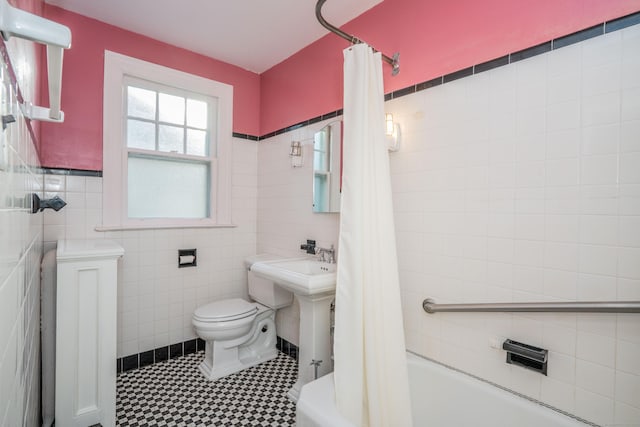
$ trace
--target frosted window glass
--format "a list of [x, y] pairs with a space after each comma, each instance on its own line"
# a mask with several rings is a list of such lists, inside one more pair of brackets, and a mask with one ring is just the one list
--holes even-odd
[[171, 123], [180, 125], [184, 125], [185, 107], [185, 98], [163, 93], [159, 93], [159, 120], [163, 122]]
[[209, 164], [164, 160], [153, 158], [137, 157], [129, 156], [128, 161], [128, 218], [204, 218], [209, 217]]
[[207, 103], [203, 101], [200, 101], [192, 99], [187, 99], [187, 126], [203, 129], [207, 129]]
[[134, 117], [155, 120], [156, 108], [156, 92], [144, 89], [128, 86], [128, 95], [127, 99], [128, 115]]
[[191, 129], [187, 129], [187, 150], [186, 154], [203, 156], [207, 156], [206, 131], [197, 130]]
[[185, 128], [165, 125], [159, 125], [158, 151], [167, 152], [174, 152], [182, 154], [184, 153], [184, 129]]
[[147, 122], [131, 119], [127, 120], [127, 146], [131, 148], [137, 148], [151, 150], [155, 150], [155, 124]]

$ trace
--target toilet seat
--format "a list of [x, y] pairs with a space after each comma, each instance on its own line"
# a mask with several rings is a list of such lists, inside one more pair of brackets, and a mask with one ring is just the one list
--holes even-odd
[[200, 322], [226, 322], [243, 319], [255, 316], [258, 311], [258, 307], [256, 305], [239, 298], [234, 298], [214, 302], [197, 308], [193, 315], [193, 319]]

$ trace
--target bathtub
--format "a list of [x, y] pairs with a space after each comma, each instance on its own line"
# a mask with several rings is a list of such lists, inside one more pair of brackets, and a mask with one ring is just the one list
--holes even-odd
[[[418, 356], [407, 352], [414, 427], [514, 427], [583, 427], [590, 425], [490, 384]], [[355, 427], [338, 413], [334, 399], [333, 374], [329, 374], [303, 386], [297, 405], [296, 427]]]

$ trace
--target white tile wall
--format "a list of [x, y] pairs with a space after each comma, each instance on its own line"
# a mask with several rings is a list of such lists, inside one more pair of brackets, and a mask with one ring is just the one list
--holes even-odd
[[[429, 295], [440, 302], [591, 300], [640, 299], [640, 25], [388, 102], [386, 108], [402, 126], [402, 150], [390, 156], [405, 329], [408, 348], [511, 388], [596, 423], [606, 425], [640, 422], [640, 372], [634, 367], [640, 358], [640, 319], [639, 315], [551, 314], [510, 315], [506, 314], [424, 314], [420, 304]], [[309, 140], [321, 123], [260, 142], [258, 153], [258, 250], [290, 255], [299, 254], [298, 246], [307, 238], [316, 238], [320, 244], [337, 243], [339, 215], [311, 214], [311, 170], [308, 156], [304, 168], [292, 169], [287, 156], [291, 140]], [[551, 350], [548, 377], [504, 364], [504, 352], [489, 346], [508, 337]], [[278, 325], [286, 338], [297, 343], [296, 307], [282, 311]]]
[[[5, 131], [0, 132], [0, 426], [36, 425], [40, 422], [40, 263], [42, 252], [42, 214], [30, 214], [30, 193], [42, 194], [42, 178], [37, 169], [39, 164], [34, 144], [9, 83], [9, 78], [5, 62], [0, 58], [0, 79], [1, 83], [0, 106], [3, 114], [13, 114], [17, 122], [8, 125]], [[32, 60], [35, 50], [32, 43], [13, 40], [7, 43], [11, 61], [19, 67], [15, 69], [22, 92], [26, 99], [32, 99], [36, 77], [23, 67]]]
[[[640, 80], [630, 77], [640, 62], [640, 25], [475, 76], [389, 102], [386, 107], [403, 128], [403, 150], [391, 156], [402, 288], [404, 304], [419, 304], [421, 298], [430, 296], [441, 302], [469, 302], [487, 300], [609, 300], [637, 298], [640, 288], [640, 223], [639, 196], [640, 149], [636, 106], [640, 101]], [[630, 361], [640, 360], [636, 336], [640, 322], [638, 315], [504, 315], [498, 320], [484, 321], [485, 316], [448, 314], [429, 316], [408, 305], [404, 306], [408, 347], [502, 384], [597, 423], [610, 424], [631, 418], [640, 411], [640, 377]], [[489, 337], [508, 337], [550, 349], [549, 376], [544, 378], [515, 367], [503, 366], [504, 353], [489, 351]], [[488, 203], [451, 203], [447, 199], [470, 192]], [[410, 236], [436, 235], [437, 245], [419, 246]], [[468, 349], [480, 363], [467, 361], [450, 346]], [[468, 179], [461, 185], [456, 179], [461, 163]], [[421, 328], [414, 326], [424, 316], [437, 318]], [[471, 117], [484, 117], [489, 123], [488, 135], [481, 123]], [[488, 85], [487, 102], [476, 100]], [[407, 171], [408, 158], [420, 168]], [[469, 112], [478, 105], [487, 105], [486, 111]], [[416, 218], [409, 227], [399, 219]], [[488, 170], [488, 180], [481, 179], [481, 170]], [[435, 322], [440, 326], [436, 333], [430, 330]], [[466, 129], [466, 137], [459, 137], [459, 129]], [[472, 162], [464, 153], [474, 153]], [[417, 176], [428, 182], [415, 183]]]
[[[333, 213], [312, 213], [312, 191], [313, 171], [312, 167], [313, 145], [313, 135], [325, 125], [334, 120], [328, 120], [290, 132], [276, 136], [258, 144], [258, 160], [257, 169], [258, 175], [257, 222], [257, 251], [271, 253], [284, 256], [302, 256], [306, 253], [300, 250], [300, 245], [311, 239], [316, 240], [318, 246], [327, 247], [338, 244], [339, 214]], [[280, 309], [277, 314], [276, 323], [278, 335], [293, 343], [298, 345], [299, 313], [297, 299], [291, 307]], [[302, 141], [303, 163], [302, 167], [292, 168], [289, 155], [291, 141]]]
[[[44, 219], [45, 223], [44, 232], [45, 248], [53, 248], [59, 239], [108, 238], [118, 242], [125, 248], [125, 255], [119, 267], [118, 310], [118, 358], [191, 339], [196, 337], [191, 324], [191, 316], [196, 307], [218, 299], [247, 296], [246, 273], [243, 262], [244, 258], [256, 253], [257, 171], [257, 150], [255, 142], [239, 139], [233, 139], [232, 218], [235, 228], [146, 230], [96, 232], [95, 227], [102, 224], [102, 178], [93, 177], [56, 175], [44, 175], [44, 186], [48, 195], [58, 195], [69, 204], [59, 212], [47, 211]], [[191, 268], [177, 268], [178, 249], [197, 248], [198, 266]]]

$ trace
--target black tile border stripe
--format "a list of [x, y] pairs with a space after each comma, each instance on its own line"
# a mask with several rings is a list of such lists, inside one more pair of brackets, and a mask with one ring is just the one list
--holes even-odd
[[578, 32], [574, 33], [552, 40], [554, 50], [563, 47], [583, 41], [604, 34], [604, 29], [605, 23], [604, 23], [583, 30]]
[[552, 42], [550, 41], [516, 52], [509, 54], [509, 63], [512, 63], [545, 53], [552, 51]]
[[443, 84], [443, 76], [441, 76], [415, 85], [417, 91], [415, 92], [420, 91]]
[[474, 65], [474, 74], [477, 74], [483, 72], [509, 64], [510, 55], [507, 55], [479, 64]]
[[416, 92], [416, 88], [415, 85], [401, 89], [397, 90], [391, 93], [391, 97], [392, 99], [404, 96]]
[[104, 172], [100, 171], [86, 170], [74, 169], [52, 168], [40, 167], [39, 172], [43, 174], [54, 175], [64, 175], [77, 176], [98, 177], [102, 177]]
[[447, 83], [455, 80], [470, 76], [474, 74], [474, 67], [472, 66], [442, 76], [443, 80], [443, 83]]
[[233, 132], [232, 135], [232, 137], [236, 138], [245, 139], [249, 140], [258, 141], [259, 137], [247, 134], [237, 133], [238, 132]]
[[604, 23], [605, 33], [609, 33], [615, 31], [631, 26], [638, 24], [640, 24], [640, 13], [637, 13], [629, 15], [609, 21]]
[[[136, 354], [125, 356], [116, 360], [116, 366], [118, 374], [172, 359], [204, 350], [206, 344], [204, 340], [198, 338], [161, 347]], [[298, 347], [292, 343], [278, 336], [277, 338], [276, 347], [279, 351], [293, 358], [297, 361], [299, 352]]]

